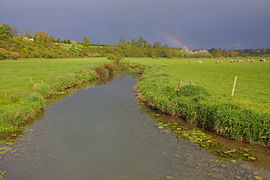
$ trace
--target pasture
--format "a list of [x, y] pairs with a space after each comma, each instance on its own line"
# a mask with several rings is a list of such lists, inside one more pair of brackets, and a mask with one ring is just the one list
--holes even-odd
[[60, 75], [63, 75], [69, 73], [73, 73], [84, 70], [99, 66], [109, 61], [105, 58], [66, 58], [64, 59], [32, 59], [12, 60], [0, 61], [0, 68], [1, 66], [0, 75], [0, 100], [6, 99], [4, 97], [15, 96], [21, 96], [27, 93], [31, 93], [33, 90], [31, 85], [35, 82], [48, 81], [53, 79]]
[[[208, 91], [215, 100], [225, 102], [227, 101], [235, 103], [257, 111], [270, 112], [270, 60], [264, 62], [258, 62], [259, 58], [241, 58], [244, 62], [236, 63], [232, 63], [229, 61], [233, 58], [225, 58], [211, 59], [207, 58], [179, 59], [162, 59], [140, 58], [127, 58], [126, 62], [136, 63], [145, 65], [151, 67], [151, 71], [168, 73], [170, 76], [170, 83], [174, 84], [176, 88], [180, 80], [185, 84], [194, 84], [204, 88]], [[238, 80], [234, 97], [231, 97], [231, 93], [235, 76], [238, 76]], [[246, 62], [250, 59], [255, 59], [257, 62]], [[222, 60], [222, 63], [216, 63], [216, 60]], [[198, 61], [202, 61], [203, 63], [198, 63]]]
[[[233, 139], [264, 145], [270, 147], [270, 126], [269, 122], [270, 116], [270, 62], [258, 62], [258, 57], [256, 62], [247, 62], [247, 59], [237, 62], [230, 62], [230, 58], [222, 58], [222, 63], [216, 63], [216, 59], [161, 59], [129, 58], [125, 60], [129, 65], [129, 67], [138, 67], [144, 64], [145, 70], [141, 78], [136, 87], [138, 93], [137, 97], [139, 100], [152, 107], [166, 113], [179, 116], [191, 123], [195, 124], [200, 127], [214, 132], [220, 135]], [[231, 95], [235, 76], [238, 76], [235, 93], [233, 97]]]

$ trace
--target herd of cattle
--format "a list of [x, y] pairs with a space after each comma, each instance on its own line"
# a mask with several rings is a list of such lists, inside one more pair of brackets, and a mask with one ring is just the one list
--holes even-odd
[[[232, 60], [234, 59], [230, 60], [231, 63], [240, 62], [240, 63], [245, 61], [243, 60]], [[248, 59], [247, 62], [256, 62], [256, 60], [253, 59]], [[258, 60], [257, 61], [260, 62], [266, 62], [266, 59], [260, 59]]]
[[[228, 62], [235, 63], [251, 62], [249, 63], [257, 62], [266, 62], [266, 59], [261, 59], [257, 60], [251, 59], [246, 60], [236, 59], [232, 59]], [[217, 65], [218, 64], [223, 63], [223, 61], [221, 60], [216, 60]], [[204, 61], [201, 60], [197, 61], [197, 63], [202, 64], [203, 62]]]

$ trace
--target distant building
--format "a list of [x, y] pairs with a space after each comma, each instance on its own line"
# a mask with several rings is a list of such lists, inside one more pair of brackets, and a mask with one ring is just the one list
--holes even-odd
[[28, 40], [33, 41], [34, 39], [33, 38], [29, 38], [25, 36], [23, 36], [23, 40]]

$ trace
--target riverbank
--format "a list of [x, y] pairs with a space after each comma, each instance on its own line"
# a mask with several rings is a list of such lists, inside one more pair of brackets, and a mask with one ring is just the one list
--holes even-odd
[[[233, 98], [228, 96], [220, 97], [220, 98], [210, 90], [202, 85], [204, 83], [195, 83], [192, 78], [189, 82], [185, 81], [180, 82], [176, 80], [175, 76], [182, 74], [184, 80], [188, 74], [190, 78], [194, 70], [199, 70], [202, 75], [206, 73], [215, 73], [215, 69], [208, 72], [203, 72], [205, 66], [197, 64], [193, 61], [194, 64], [189, 65], [189, 62], [182, 62], [185, 60], [173, 60], [127, 59], [127, 62], [132, 62], [131, 66], [136, 68], [143, 65], [147, 67], [144, 72], [140, 80], [136, 85], [136, 89], [138, 93], [137, 98], [142, 102], [153, 108], [165, 113], [183, 118], [188, 122], [194, 124], [203, 129], [208, 130], [227, 138], [241, 141], [245, 141], [253, 144], [257, 144], [270, 147], [269, 139], [270, 141], [270, 125], [269, 123], [270, 115], [267, 111], [267, 108], [260, 111], [253, 107], [247, 108], [247, 105], [240, 103], [235, 103], [242, 98]], [[175, 71], [181, 64], [187, 69], [180, 69], [183, 71]], [[214, 67], [219, 65], [213, 63], [209, 65]], [[216, 76], [220, 76], [221, 74], [216, 73]], [[209, 82], [214, 80], [208, 80]]]
[[69, 89], [74, 88], [80, 85], [88, 82], [107, 79], [114, 74], [115, 68], [112, 61], [109, 61], [104, 58], [99, 58], [91, 59], [63, 59], [41, 60], [30, 60], [8, 61], [1, 62], [1, 65], [6, 67], [1, 73], [1, 85], [1, 92], [0, 102], [1, 106], [0, 111], [0, 133], [10, 133], [18, 130], [18, 128], [34, 117], [40, 111], [46, 107], [46, 100], [55, 95], [63, 93]]

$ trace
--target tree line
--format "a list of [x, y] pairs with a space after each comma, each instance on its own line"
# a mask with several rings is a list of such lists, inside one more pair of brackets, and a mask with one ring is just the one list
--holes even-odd
[[230, 50], [221, 49], [215, 48], [217, 49], [210, 49], [209, 52], [211, 53], [212, 57], [239, 57], [256, 56], [270, 56], [270, 49], [248, 49]]
[[191, 50], [185, 47], [179, 48], [168, 47], [168, 46], [157, 41], [152, 43], [141, 37], [130, 40], [121, 39], [114, 45], [109, 45], [91, 44], [90, 39], [88, 36], [83, 37], [81, 42], [75, 41], [71, 41], [68, 39], [56, 39], [44, 31], [37, 31], [32, 34], [31, 31], [25, 31], [23, 35], [18, 35], [18, 31], [14, 28], [6, 24], [0, 24], [0, 59], [34, 58], [50, 58], [73, 57], [114, 57], [118, 56], [127, 57], [140, 57], [163, 58], [189, 58], [212, 57], [225, 57], [248, 56], [260, 56], [270, 54], [270, 49], [264, 49], [230, 50], [215, 49], [205, 50]]

